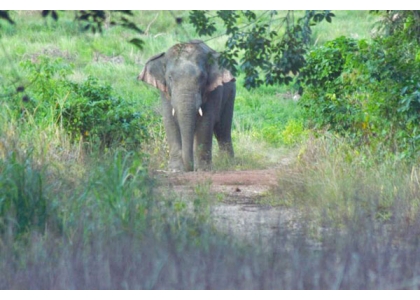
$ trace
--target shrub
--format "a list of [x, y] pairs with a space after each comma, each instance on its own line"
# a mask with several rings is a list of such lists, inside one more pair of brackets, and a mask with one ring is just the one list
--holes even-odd
[[297, 143], [301, 142], [305, 139], [304, 138], [308, 136], [308, 130], [305, 130], [304, 125], [302, 120], [290, 119], [292, 120], [289, 120], [285, 128], [281, 133], [282, 140], [285, 145], [293, 145]]
[[148, 137], [146, 127], [145, 121], [141, 113], [135, 110], [134, 103], [126, 101], [114, 93], [111, 86], [100, 84], [96, 78], [90, 76], [86, 81], [81, 84], [71, 83], [72, 90], [71, 101], [67, 101], [64, 105], [62, 114], [63, 124], [66, 129], [72, 136], [77, 137], [82, 136], [88, 140], [93, 142], [97, 142], [102, 146], [109, 147], [121, 144], [130, 149], [135, 149]]
[[300, 100], [300, 105], [304, 108], [306, 116], [310, 121], [310, 125], [319, 128], [323, 127], [343, 135], [348, 135], [358, 144], [362, 143], [371, 145], [375, 149], [384, 146], [399, 158], [415, 156], [420, 149], [419, 121], [420, 113], [420, 62], [418, 58], [419, 44], [414, 41], [405, 41], [402, 33], [373, 40], [370, 44], [364, 40], [357, 41], [342, 37], [329, 42], [325, 46], [315, 49], [308, 55], [307, 64], [300, 75], [300, 82], [305, 92]]
[[91, 75], [83, 83], [75, 83], [68, 80], [67, 76], [72, 73], [72, 66], [67, 64], [60, 58], [51, 59], [40, 55], [37, 62], [25, 61], [21, 65], [26, 72], [31, 83], [26, 88], [23, 102], [15, 96], [10, 99], [17, 114], [23, 117], [30, 115], [39, 123], [44, 122], [57, 122], [76, 140], [82, 138], [101, 148], [122, 145], [127, 149], [138, 149], [142, 142], [148, 138], [146, 127], [147, 118], [137, 111], [133, 102], [123, 98], [116, 94], [110, 85], [101, 83]]
[[307, 65], [303, 68], [298, 80], [303, 85], [304, 91], [303, 97], [299, 101], [300, 105], [305, 109], [307, 117], [309, 118], [315, 127], [320, 127], [331, 126], [334, 130], [341, 131], [346, 131], [352, 127], [359, 114], [358, 103], [349, 100], [346, 96], [355, 92], [353, 85], [344, 86], [342, 80], [342, 74], [345, 68], [346, 61], [347, 57], [353, 54], [357, 49], [357, 42], [353, 39], [349, 39], [344, 37], [340, 37], [310, 52], [307, 58]]

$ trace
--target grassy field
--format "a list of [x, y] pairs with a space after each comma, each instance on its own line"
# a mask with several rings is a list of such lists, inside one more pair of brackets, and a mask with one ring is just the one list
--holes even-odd
[[[232, 237], [217, 232], [211, 225], [205, 191], [191, 197], [192, 211], [180, 202], [159, 192], [159, 182], [150, 176], [150, 171], [167, 168], [168, 153], [159, 108], [159, 92], [136, 80], [147, 59], [178, 42], [196, 38], [191, 25], [175, 26], [174, 17], [187, 18], [189, 12], [146, 11], [136, 12], [135, 20], [146, 33], [141, 37], [145, 42], [144, 50], [140, 51], [127, 42], [136, 35], [119, 27], [106, 28], [101, 35], [81, 31], [71, 12], [61, 13], [58, 22], [42, 19], [38, 11], [11, 12], [17, 25], [11, 26], [0, 20], [0, 62], [2, 66], [0, 79], [0, 289], [418, 289], [420, 285], [419, 209], [420, 199], [420, 167], [392, 160], [378, 162], [368, 148], [353, 149], [343, 138], [326, 133], [313, 133], [304, 128], [300, 109], [293, 99], [294, 87], [277, 86], [248, 91], [242, 87], [243, 78], [239, 76], [234, 119], [233, 136], [236, 157], [232, 163], [215, 156], [215, 170], [265, 168], [278, 164], [282, 157], [293, 156], [295, 163], [281, 169], [278, 176], [279, 187], [268, 197], [270, 205], [294, 207], [306, 215], [302, 227], [306, 235], [297, 237], [290, 229], [281, 229], [277, 238], [269, 249], [241, 244]], [[94, 131], [84, 129], [80, 136], [70, 134], [68, 130], [79, 124], [74, 118], [67, 126], [62, 117], [68, 104], [82, 94], [84, 88], [113, 98], [119, 105], [109, 118], [127, 110], [136, 116], [125, 133], [111, 131], [111, 143], [103, 145], [95, 144]], [[332, 24], [322, 24], [314, 28], [313, 43], [317, 45], [340, 35], [369, 39], [376, 18], [364, 11], [337, 11]], [[322, 250], [307, 249], [304, 239], [309, 236], [322, 244]], [[207, 41], [215, 50], [222, 50], [224, 36]], [[96, 111], [86, 111], [84, 117], [99, 123]], [[146, 133], [138, 144], [133, 124]], [[22, 85], [30, 99], [15, 91]]]

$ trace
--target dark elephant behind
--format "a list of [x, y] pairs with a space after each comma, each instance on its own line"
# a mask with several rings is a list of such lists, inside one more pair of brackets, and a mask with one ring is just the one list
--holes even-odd
[[229, 71], [218, 66], [218, 54], [201, 41], [196, 40], [185, 43], [176, 44], [166, 52], [154, 56], [148, 60], [138, 79], [143, 81], [159, 89], [161, 93], [163, 119], [170, 151], [169, 170], [177, 171], [207, 170], [211, 168], [212, 152], [212, 138], [214, 134], [218, 142], [220, 150], [233, 157], [234, 153], [231, 138], [231, 131], [236, 89], [235, 79]]

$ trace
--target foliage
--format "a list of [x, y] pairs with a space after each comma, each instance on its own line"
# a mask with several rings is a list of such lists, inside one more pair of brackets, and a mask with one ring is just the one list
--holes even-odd
[[0, 19], [4, 19], [5, 20], [10, 24], [15, 24], [15, 23], [11, 17], [9, 15], [8, 11], [2, 10], [0, 10]]
[[420, 62], [417, 57], [419, 52], [419, 43], [412, 39], [411, 35], [404, 31], [400, 31], [391, 35], [377, 38], [370, 43], [364, 40], [357, 41], [342, 37], [327, 43], [323, 46], [313, 50], [307, 57], [307, 64], [300, 75], [300, 80], [304, 89], [304, 93], [300, 103], [306, 111], [307, 116], [315, 127], [327, 127], [341, 134], [350, 135], [358, 143], [369, 143], [375, 150], [385, 145], [400, 157], [412, 156], [417, 154], [420, 149], [419, 119], [420, 113]]
[[38, 62], [26, 61], [22, 63], [22, 68], [28, 72], [28, 78], [31, 82], [27, 89], [20, 91], [26, 93], [21, 102], [15, 98], [13, 102], [16, 113], [21, 113], [23, 117], [31, 116], [38, 120], [49, 119], [60, 124], [76, 140], [81, 137], [101, 147], [108, 147], [121, 145], [128, 149], [137, 149], [148, 136], [146, 128], [146, 117], [136, 110], [132, 102], [126, 100], [116, 94], [110, 85], [102, 84], [91, 75], [83, 83], [75, 83], [68, 80], [66, 76], [72, 73], [72, 67], [59, 59], [51, 59], [40, 56]]
[[298, 119], [290, 118], [285, 125], [273, 124], [267, 124], [258, 132], [257, 137], [267, 142], [271, 145], [278, 147], [282, 145], [291, 146], [298, 144], [303, 141], [308, 134], [308, 130], [305, 129], [303, 121]]
[[[216, 32], [216, 23], [213, 18], [219, 18], [222, 22], [228, 36], [225, 46], [226, 50], [221, 53], [220, 63], [230, 69], [235, 75], [239, 70], [245, 74], [244, 86], [248, 89], [255, 88], [263, 84], [269, 85], [280, 84], [289, 84], [292, 80], [291, 74], [296, 75], [305, 63], [304, 57], [310, 38], [311, 26], [324, 20], [330, 23], [334, 14], [328, 11], [306, 11], [304, 16], [294, 21], [294, 12], [288, 12], [284, 18], [276, 19], [277, 11], [267, 11], [258, 16], [253, 11], [217, 11], [214, 17], [207, 16], [211, 13], [204, 11], [191, 11], [190, 20], [199, 36], [212, 35]], [[280, 27], [284, 25], [284, 32], [280, 33], [279, 28], [273, 28], [274, 23], [279, 21]], [[238, 25], [245, 20], [244, 26]]]
[[405, 40], [406, 39], [414, 40], [420, 43], [420, 12], [415, 10], [389, 10], [385, 11], [373, 11], [370, 13], [378, 15], [382, 17], [382, 19], [376, 23], [376, 26], [379, 30], [378, 34], [389, 36], [400, 33], [404, 33]]
[[[189, 19], [199, 36], [212, 35], [217, 31], [217, 19], [221, 20], [225, 33], [228, 37], [226, 44], [226, 50], [221, 53], [220, 63], [232, 70], [235, 75], [239, 71], [245, 73], [245, 80], [244, 85], [248, 90], [262, 85], [289, 84], [292, 80], [292, 75], [296, 75], [304, 64], [304, 55], [310, 40], [312, 26], [325, 20], [330, 23], [334, 14], [329, 11], [306, 11], [304, 16], [299, 18], [295, 22], [294, 11], [289, 11], [285, 17], [277, 18], [278, 13], [274, 11], [266, 11], [258, 15], [251, 11], [216, 11], [216, 16], [210, 16], [209, 11], [190, 11]], [[128, 17], [133, 17], [133, 13], [129, 11], [82, 11], [75, 11], [75, 20], [80, 23], [83, 30], [89, 30], [102, 33], [104, 26], [119, 26], [130, 29], [141, 35], [143, 31]], [[53, 10], [45, 10], [41, 13], [44, 18], [51, 16], [56, 22], [59, 17], [58, 12]], [[141, 50], [145, 46], [141, 38], [134, 38], [129, 41]], [[13, 22], [7, 11], [1, 11], [4, 18]]]
[[90, 76], [86, 81], [81, 84], [71, 83], [72, 93], [70, 100], [65, 102], [62, 112], [63, 124], [67, 131], [74, 136], [82, 135], [88, 140], [92, 141], [98, 140], [100, 145], [108, 147], [122, 145], [128, 149], [136, 149], [148, 137], [145, 119], [141, 113], [135, 110], [133, 103], [126, 101], [114, 93], [110, 85], [101, 85], [95, 77]]
[[[60, 103], [68, 98], [69, 90], [69, 83], [65, 78], [72, 73], [72, 66], [66, 63], [61, 59], [50, 59], [45, 56], [40, 56], [34, 60], [26, 60], [19, 63], [23, 71], [27, 72], [27, 79], [30, 83], [26, 89], [23, 85], [17, 88], [18, 95], [9, 94], [16, 99], [10, 101], [14, 108], [21, 108], [22, 117], [29, 115], [39, 120], [56, 117], [54, 111]], [[22, 102], [18, 101], [20, 97]]]
[[[102, 33], [104, 26], [120, 26], [134, 31], [138, 34], [143, 34], [143, 31], [131, 20], [128, 18], [133, 17], [133, 13], [129, 10], [116, 10], [112, 11], [98, 10], [76, 10], [74, 20], [78, 22], [84, 31], [91, 30], [92, 34], [97, 32]], [[41, 14], [43, 18], [51, 17], [54, 21], [58, 21], [59, 17], [58, 11], [54, 10], [42, 10]], [[0, 19], [3, 19], [7, 21], [11, 24], [15, 24], [8, 11], [0, 10]], [[129, 42], [141, 50], [144, 46], [144, 41], [138, 38], [132, 38]]]
[[0, 233], [8, 232], [19, 236], [31, 230], [44, 231], [49, 227], [50, 230], [61, 230], [60, 222], [57, 216], [57, 209], [47, 196], [45, 182], [45, 171], [46, 166], [37, 166], [33, 163], [29, 154], [24, 157], [18, 153], [14, 152], [10, 152], [4, 159], [0, 159]]
[[351, 128], [356, 119], [359, 117], [357, 106], [342, 95], [345, 94], [351, 94], [356, 87], [352, 85], [343, 85], [341, 78], [346, 62], [347, 57], [352, 54], [357, 50], [357, 42], [353, 39], [341, 37], [329, 42], [324, 45], [315, 49], [308, 54], [306, 59], [307, 63], [299, 75], [298, 82], [304, 89], [303, 97], [299, 100], [299, 104], [305, 109], [308, 116], [313, 123], [319, 127], [323, 127], [328, 125], [339, 130], [345, 131]]
[[285, 145], [294, 145], [298, 143], [303, 141], [308, 135], [308, 131], [304, 126], [304, 122], [301, 120], [292, 119], [290, 120], [289, 120], [285, 127], [285, 129], [281, 132], [282, 140]]

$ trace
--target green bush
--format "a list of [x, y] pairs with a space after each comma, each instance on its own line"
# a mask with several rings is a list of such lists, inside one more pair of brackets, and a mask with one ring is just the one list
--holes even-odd
[[307, 57], [307, 64], [300, 75], [300, 82], [305, 92], [299, 102], [303, 108], [311, 126], [318, 128], [327, 128], [340, 134], [349, 136], [358, 144], [362, 143], [369, 144], [376, 150], [380, 148], [397, 154], [399, 158], [415, 156], [420, 149], [419, 119], [420, 121], [420, 61], [417, 57], [419, 52], [419, 44], [412, 40], [405, 40], [403, 33], [375, 39], [370, 43], [364, 40], [356, 41], [352, 39], [341, 37], [313, 50]]
[[146, 117], [135, 109], [135, 103], [121, 97], [115, 93], [110, 85], [101, 83], [95, 78], [91, 76], [81, 83], [74, 83], [66, 78], [72, 73], [72, 66], [66, 63], [61, 58], [51, 59], [40, 55], [36, 61], [26, 61], [21, 64], [22, 68], [28, 73], [28, 77], [31, 83], [24, 89], [25, 97], [14, 95], [10, 102], [18, 115], [24, 117], [32, 116], [36, 122], [55, 122], [61, 124], [74, 140], [83, 139], [102, 148], [120, 145], [127, 149], [138, 149], [142, 142], [148, 138], [146, 126], [148, 122]]
[[299, 80], [304, 89], [304, 93], [299, 102], [304, 109], [307, 116], [316, 127], [322, 127], [329, 126], [333, 129], [339, 131], [346, 131], [351, 128], [359, 117], [359, 102], [348, 99], [347, 95], [352, 95], [355, 91], [355, 87], [351, 85], [343, 85], [342, 75], [345, 70], [346, 62], [349, 56], [354, 54], [357, 49], [357, 44], [355, 40], [343, 37], [340, 37], [310, 52], [307, 58], [307, 63], [299, 76]]
[[109, 147], [119, 145], [123, 145], [129, 149], [136, 149], [148, 137], [146, 127], [146, 123], [141, 113], [135, 110], [134, 103], [126, 101], [114, 93], [111, 86], [100, 84], [96, 78], [90, 76], [86, 81], [80, 84], [71, 83], [71, 100], [64, 103], [62, 112], [63, 124], [66, 129], [72, 136], [77, 137], [81, 136], [90, 141], [96, 141], [102, 146]]
[[290, 119], [292, 120], [289, 120], [285, 128], [281, 133], [282, 140], [285, 145], [293, 145], [297, 143], [301, 142], [305, 139], [304, 138], [308, 136], [308, 132], [309, 131], [304, 128], [304, 124], [302, 120]]

